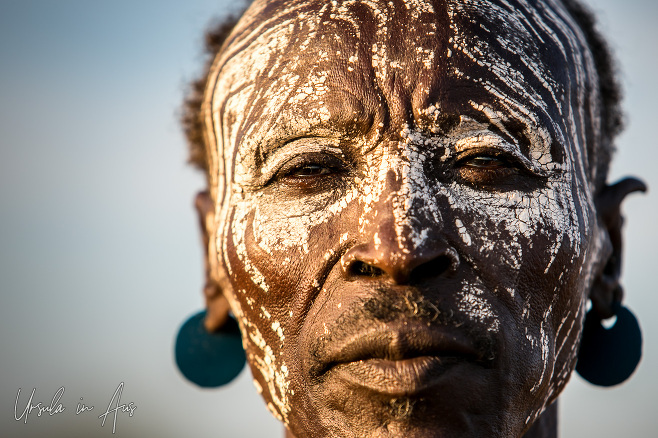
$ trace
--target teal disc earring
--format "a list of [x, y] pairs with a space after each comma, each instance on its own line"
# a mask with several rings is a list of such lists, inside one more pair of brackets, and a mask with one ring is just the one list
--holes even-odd
[[629, 309], [616, 302], [614, 306], [614, 313], [617, 319], [614, 325], [610, 328], [605, 328], [592, 309], [586, 314], [576, 370], [584, 379], [595, 385], [607, 387], [622, 383], [632, 375], [640, 361], [642, 354], [642, 334], [637, 318]]
[[185, 378], [199, 386], [209, 388], [222, 386], [234, 380], [244, 367], [246, 360], [238, 325], [234, 318], [229, 317], [219, 332], [209, 333], [205, 328], [204, 323], [206, 312], [202, 311], [188, 319], [181, 327], [176, 338], [175, 351], [175, 358], [177, 366]]

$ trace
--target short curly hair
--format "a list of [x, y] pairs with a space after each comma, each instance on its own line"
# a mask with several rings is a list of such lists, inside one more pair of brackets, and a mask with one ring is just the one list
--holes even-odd
[[[588, 151], [595, 157], [596, 175], [595, 187], [599, 189], [605, 185], [614, 149], [614, 141], [623, 128], [623, 112], [621, 108], [622, 95], [616, 63], [605, 39], [597, 29], [594, 14], [578, 0], [562, 0], [562, 2], [583, 33], [591, 51], [599, 80], [599, 90], [601, 102], [602, 140], [595, 151]], [[205, 128], [201, 110], [205, 90], [208, 82], [210, 67], [225, 41], [240, 18], [241, 14], [226, 17], [210, 27], [205, 36], [206, 61], [201, 75], [191, 82], [183, 103], [181, 121], [189, 146], [189, 162], [208, 175], [208, 166], [204, 133]], [[250, 2], [246, 3], [244, 11]]]

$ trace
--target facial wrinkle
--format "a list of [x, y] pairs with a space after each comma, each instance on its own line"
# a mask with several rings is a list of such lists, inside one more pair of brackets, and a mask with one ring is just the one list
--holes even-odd
[[[512, 210], [515, 217], [499, 216], [500, 212], [506, 209], [495, 208], [483, 215], [484, 222], [494, 217], [498, 216], [500, 223], [504, 223], [512, 236], [516, 235], [515, 228], [529, 239], [534, 233], [549, 230], [554, 233], [551, 240], [557, 238], [556, 244], [551, 250], [551, 264], [558, 252], [570, 254], [572, 262], [576, 262], [581, 255], [580, 251], [583, 227], [577, 215], [568, 213], [578, 211], [572, 193], [583, 193], [570, 185], [575, 182], [572, 174], [566, 173], [567, 178], [556, 181], [550, 181], [543, 193], [539, 192], [528, 194], [519, 193], [507, 194], [512, 200], [525, 209], [516, 208]], [[549, 368], [548, 359], [552, 357], [551, 352], [553, 347], [549, 342], [549, 332], [545, 326], [549, 321], [542, 321], [537, 338], [540, 343], [532, 344], [540, 349], [542, 361], [542, 373], [533, 389], [537, 391], [540, 387], [545, 387], [547, 383], [553, 380], [553, 370]], [[558, 382], [546, 390], [541, 408], [535, 411], [528, 417], [528, 421], [533, 421], [543, 410], [549, 401], [564, 384], [562, 377]], [[481, 211], [474, 206], [469, 209], [469, 202], [482, 196], [477, 193], [471, 193], [466, 196], [460, 197], [465, 203], [451, 201], [453, 206], [460, 205], [462, 209], [476, 214]], [[487, 209], [492, 205], [491, 198], [497, 198], [493, 196], [486, 202], [479, 202], [479, 208]], [[485, 239], [475, 244], [483, 248], [490, 248]], [[453, 185], [455, 191], [471, 191], [468, 189]], [[569, 236], [569, 241], [564, 243], [563, 236]], [[518, 259], [518, 264], [514, 267], [519, 268], [522, 262]], [[557, 339], [562, 342], [560, 338], [561, 333], [557, 333]], [[573, 360], [570, 356], [568, 363], [573, 364]], [[506, 243], [510, 239], [499, 239]], [[506, 257], [507, 260], [513, 260], [513, 257]], [[543, 222], [545, 226], [536, 226]], [[572, 319], [570, 327], [574, 327]], [[571, 207], [565, 209], [565, 204]], [[455, 194], [448, 194], [449, 198]], [[520, 260], [522, 255], [518, 254]]]
[[[467, 56], [471, 62], [485, 68], [493, 74], [497, 81], [509, 89], [508, 95], [524, 96], [533, 107], [545, 112], [548, 108], [542, 93], [531, 81], [536, 81], [548, 92], [557, 108], [561, 108], [561, 103], [556, 95], [561, 91], [556, 89], [554, 81], [550, 77], [550, 73], [540, 67], [540, 62], [530, 57], [539, 52], [533, 37], [519, 21], [517, 14], [503, 9], [487, 2], [476, 1], [472, 4], [450, 2], [448, 12], [451, 19], [450, 25], [452, 32], [453, 48]], [[473, 16], [473, 11], [484, 14], [488, 14], [498, 22], [504, 22], [515, 31], [508, 34], [511, 40], [505, 39], [506, 34], [505, 27], [498, 25], [496, 41], [500, 44], [500, 48], [495, 48], [486, 40], [481, 39], [472, 31], [467, 32], [463, 27], [463, 17]], [[507, 55], [511, 54], [519, 58], [521, 65], [510, 65], [497, 51]], [[521, 66], [530, 71], [525, 75], [519, 70]], [[486, 37], [490, 37], [490, 32], [485, 32]]]
[[[249, 362], [253, 364], [260, 374], [268, 389], [268, 394], [271, 399], [267, 404], [268, 410], [280, 421], [286, 422], [291, 409], [289, 397], [291, 395], [288, 366], [277, 357], [272, 348], [267, 342], [259, 329], [243, 312], [239, 301], [232, 299], [231, 306], [241, 329], [244, 345], [247, 338], [250, 342], [244, 346], [247, 353]], [[276, 322], [271, 325], [276, 332], [276, 326]]]
[[[569, 64], [575, 71], [574, 76], [578, 85], [574, 94], [573, 89], [568, 101], [572, 104], [567, 106], [571, 113], [570, 119], [578, 117], [579, 124], [571, 123], [572, 130], [571, 135], [584, 147], [580, 148], [574, 148], [578, 157], [579, 170], [582, 175], [584, 181], [596, 181], [596, 164], [591, 162], [588, 153], [590, 145], [597, 144], [602, 140], [600, 135], [601, 129], [601, 104], [598, 93], [591, 93], [590, 90], [598, 88], [598, 76], [592, 55], [587, 42], [579, 27], [560, 3], [551, 0], [545, 5], [541, 5], [541, 10], [561, 38], [567, 41], [568, 47]], [[555, 37], [554, 42], [560, 41]]]
[[[239, 25], [218, 69], [210, 106], [212, 134], [218, 147], [211, 151], [211, 189], [218, 195], [228, 186], [226, 200], [216, 203], [217, 246], [230, 274], [249, 278], [237, 295], [252, 294], [245, 302], [273, 289], [254, 248], [283, 261], [290, 270], [312, 261], [312, 237], [325, 231], [332, 220], [339, 224], [348, 211], [360, 211], [358, 233], [377, 242], [383, 235], [370, 233], [384, 214], [391, 214], [394, 238], [401, 254], [431, 244], [436, 238], [447, 238], [478, 275], [463, 284], [458, 299], [460, 312], [495, 333], [501, 328], [493, 297], [506, 291], [510, 300], [527, 303], [525, 334], [529, 349], [542, 359], [529, 389], [541, 395], [541, 407], [533, 407], [526, 420], [532, 422], [560, 390], [574, 361], [583, 303], [563, 315], [553, 301], [540, 321], [533, 321], [532, 307], [547, 308], [533, 297], [528, 279], [522, 275], [540, 259], [544, 275], [566, 265], [583, 275], [575, 281], [574, 275], [560, 276], [554, 290], [554, 300], [582, 287], [591, 280], [591, 258], [602, 250], [591, 246], [594, 207], [587, 181], [589, 174], [585, 144], [592, 141], [587, 123], [600, 123], [589, 86], [595, 78], [587, 45], [560, 4], [533, 6], [524, 1], [498, 1], [488, 9], [467, 9], [448, 1], [454, 24], [448, 55], [419, 44], [408, 51], [421, 56], [414, 66], [389, 47], [387, 33], [393, 36], [401, 2], [323, 2], [321, 15], [347, 24], [353, 34], [364, 36], [363, 25], [353, 12], [357, 6], [373, 9], [378, 33], [346, 58], [344, 71], [351, 72], [370, 62], [358, 100], [372, 99], [363, 105], [379, 117], [375, 143], [355, 135], [348, 142], [363, 153], [363, 171], [332, 193], [317, 193], [301, 202], [268, 194], [254, 185], [258, 172], [269, 172], [267, 163], [300, 132], [327, 139], [318, 149], [343, 148], [335, 143], [331, 126], [336, 113], [329, 101], [338, 77], [327, 66], [338, 55], [317, 44], [326, 23], [315, 14], [304, 15], [302, 3], [290, 2], [265, 25], [256, 21]], [[520, 121], [529, 140], [529, 167], [547, 179], [534, 189], [491, 191], [458, 182], [439, 181], [427, 172], [429, 162], [447, 162], [460, 151], [475, 147], [479, 141], [517, 155], [521, 145], [505, 123]], [[271, 408], [277, 416], [287, 421], [288, 369], [277, 354], [287, 334], [278, 320], [259, 325], [245, 319], [241, 325]], [[470, 114], [482, 115], [505, 136], [487, 128], [464, 130], [459, 134], [442, 132], [437, 123], [424, 126], [418, 114], [438, 121], [450, 103], [442, 99], [443, 90], [425, 70], [438, 69], [450, 64], [451, 84], [466, 84], [488, 95], [465, 100]], [[545, 43], [559, 48], [557, 53], [568, 61], [567, 80], [550, 74], [548, 63], [534, 58], [530, 49]], [[422, 14], [436, 13], [435, 2], [417, 1], [417, 8], [406, 7], [411, 21], [420, 19]], [[512, 23], [515, 34], [500, 32], [493, 38], [484, 38], [482, 32], [497, 32], [495, 20]], [[494, 289], [488, 280], [487, 265], [508, 273]], [[474, 11], [493, 16], [475, 32], [469, 27]], [[304, 50], [304, 66], [287, 55], [293, 48]], [[352, 230], [341, 234], [340, 243], [358, 241]], [[415, 74], [420, 78], [416, 90], [407, 88]], [[295, 27], [294, 14], [301, 15], [304, 27]], [[262, 307], [263, 315], [276, 315], [275, 309]], [[247, 234], [252, 233], [257, 246], [250, 248]], [[490, 73], [481, 77], [474, 66]], [[266, 45], [262, 53], [250, 46]], [[255, 1], [254, 12], [266, 2]], [[546, 248], [538, 253], [532, 246]]]
[[[525, 96], [532, 107], [546, 111], [545, 101], [552, 101], [562, 117], [570, 121], [565, 138], [574, 138], [586, 146], [586, 128], [590, 119], [593, 125], [599, 124], [598, 103], [587, 99], [589, 88], [598, 81], [586, 41], [560, 3], [551, 2], [550, 6], [542, 4], [533, 7], [524, 2], [492, 2], [475, 1], [467, 3], [448, 3], [453, 33], [451, 40], [454, 49], [463, 53], [475, 64], [484, 65], [497, 76], [495, 80], [511, 90], [506, 92], [490, 80], [486, 80], [488, 86], [498, 90], [497, 102], [515, 102], [514, 96]], [[537, 48], [545, 42], [554, 45], [558, 50], [550, 53], [559, 53], [566, 67], [565, 73], [573, 77], [574, 90], [567, 89], [561, 90], [550, 73], [542, 68], [542, 61], [536, 58], [542, 52]], [[514, 32], [497, 32], [495, 39], [501, 47], [495, 48], [490, 45], [491, 37], [485, 41], [464, 27], [469, 21], [463, 17], [469, 15], [478, 10], [478, 17], [488, 13], [496, 22], [509, 23]], [[528, 73], [521, 73], [517, 66], [507, 64], [499, 54], [508, 53], [519, 59]], [[571, 117], [572, 108], [576, 108], [578, 119]], [[585, 156], [577, 162], [581, 165], [588, 164]], [[466, 74], [457, 66], [455, 72], [459, 75]], [[549, 92], [550, 98], [546, 99], [542, 89]], [[510, 3], [518, 3], [516, 9]], [[507, 25], [496, 28], [506, 29]], [[588, 139], [595, 142], [599, 139]]]

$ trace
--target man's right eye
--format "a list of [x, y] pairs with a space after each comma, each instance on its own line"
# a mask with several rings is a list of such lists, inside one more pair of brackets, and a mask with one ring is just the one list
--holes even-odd
[[310, 190], [326, 190], [330, 188], [349, 172], [349, 165], [340, 158], [329, 154], [308, 154], [310, 155], [296, 157], [281, 166], [269, 182], [282, 184], [291, 188], [299, 188], [305, 191]]
[[305, 179], [310, 178], [319, 177], [336, 173], [337, 169], [332, 168], [321, 164], [307, 164], [290, 170], [283, 176], [286, 178], [294, 178]]

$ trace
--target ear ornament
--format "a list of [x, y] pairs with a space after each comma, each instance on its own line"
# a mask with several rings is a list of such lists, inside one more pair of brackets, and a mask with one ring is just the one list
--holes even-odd
[[632, 312], [618, 301], [613, 304], [613, 309], [616, 320], [615, 324], [609, 328], [604, 327], [600, 318], [592, 308], [586, 314], [576, 369], [579, 375], [594, 385], [606, 387], [617, 385], [628, 379], [634, 372], [641, 359], [642, 353], [642, 335], [638, 320]]
[[181, 327], [178, 333], [175, 346], [175, 358], [177, 366], [185, 378], [201, 387], [208, 388], [218, 387], [227, 384], [236, 378], [243, 368], [246, 362], [246, 357], [242, 345], [238, 323], [230, 316], [218, 332], [208, 332], [204, 325], [206, 311], [202, 311], [189, 318]]

